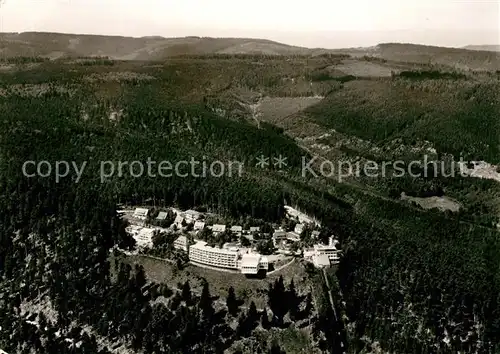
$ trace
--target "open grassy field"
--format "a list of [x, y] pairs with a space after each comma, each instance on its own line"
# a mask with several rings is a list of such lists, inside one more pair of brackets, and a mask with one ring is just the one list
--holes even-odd
[[[224, 300], [227, 296], [228, 289], [232, 286], [235, 290], [237, 297], [245, 302], [245, 305], [249, 305], [251, 301], [255, 301], [257, 308], [264, 308], [266, 305], [267, 297], [266, 293], [268, 286], [282, 275], [286, 286], [293, 278], [299, 293], [308, 293], [310, 284], [307, 281], [307, 277], [304, 268], [300, 262], [296, 261], [289, 266], [268, 276], [264, 279], [257, 279], [247, 278], [243, 275], [239, 273], [235, 273], [225, 272], [189, 265], [184, 270], [177, 270], [175, 266], [167, 262], [143, 256], [138, 255], [136, 256], [126, 256], [120, 260], [132, 265], [139, 264], [143, 266], [148, 279], [157, 283], [167, 284], [171, 287], [177, 287], [178, 283], [183, 283], [188, 280], [191, 286], [194, 291], [201, 291], [202, 283], [204, 279], [209, 283], [211, 294], [219, 297]], [[113, 265], [114, 260], [110, 261]]]

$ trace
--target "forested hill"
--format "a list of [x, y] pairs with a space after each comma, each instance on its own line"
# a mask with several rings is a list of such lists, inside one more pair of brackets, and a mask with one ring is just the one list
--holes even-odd
[[127, 60], [160, 60], [179, 55], [190, 54], [258, 54], [279, 55], [306, 54], [313, 53], [311, 49], [287, 45], [264, 39], [238, 38], [184, 37], [177, 38], [151, 37], [143, 37], [139, 38], [116, 36], [72, 34], [37, 32], [24, 32], [22, 33], [0, 33], [0, 40], [3, 56], [45, 56], [51, 58], [89, 56], [106, 56], [114, 59]]
[[[442, 155], [463, 151], [474, 157], [491, 157], [499, 150], [493, 137], [499, 126], [490, 127], [498, 110], [498, 99], [490, 88], [498, 88], [497, 73], [406, 71], [395, 75], [381, 59], [369, 58], [357, 62], [340, 55], [306, 59], [227, 55], [218, 57], [190, 57], [162, 62], [121, 62], [103, 58], [51, 61], [38, 58], [19, 58], [2, 64], [0, 87], [0, 303], [0, 345], [12, 352], [36, 348], [40, 352], [61, 352], [51, 341], [57, 330], [78, 323], [114, 340], [121, 338], [148, 352], [174, 352], [215, 353], [228, 348], [238, 335], [205, 304], [182, 306], [174, 295], [167, 305], [149, 303], [143, 271], [114, 267], [119, 281], [113, 283], [109, 253], [114, 246], [128, 248], [133, 243], [116, 211], [118, 203], [205, 208], [233, 219], [253, 218], [277, 221], [282, 217], [284, 200], [321, 220], [341, 242], [344, 256], [337, 272], [341, 292], [332, 294], [341, 305], [350, 353], [383, 351], [393, 353], [498, 353], [500, 340], [500, 237], [492, 222], [498, 220], [496, 215], [479, 225], [478, 218], [494, 211], [494, 206], [478, 202], [463, 213], [424, 209], [382, 194], [385, 179], [371, 179], [374, 187], [362, 180], [340, 183], [333, 178], [302, 177], [301, 157], [311, 157], [300, 147], [315, 140], [312, 131], [321, 137], [317, 142], [337, 149], [321, 149], [340, 159], [376, 152], [397, 151], [383, 148], [393, 140], [432, 139]], [[101, 179], [100, 161], [178, 161], [191, 159], [244, 162], [244, 174], [222, 177], [136, 177], [128, 171]], [[28, 328], [19, 316], [20, 308], [42, 296], [49, 298], [59, 327], [47, 326], [49, 334]], [[57, 182], [55, 176], [23, 177], [22, 165], [29, 160], [53, 163], [66, 160], [80, 166], [84, 161], [89, 163], [80, 179], [73, 171]], [[485, 189], [496, 193], [495, 181], [459, 178], [438, 183], [460, 190], [465, 202]], [[254, 102], [271, 105], [305, 101], [309, 108], [300, 105], [296, 112], [254, 114]], [[347, 74], [361, 65], [383, 71], [385, 77], [359, 77]], [[286, 157], [286, 170], [271, 164], [264, 169], [255, 164], [259, 157]], [[357, 136], [372, 140], [376, 149], [362, 141], [355, 150], [346, 149], [335, 133], [347, 135], [351, 147]], [[437, 183], [431, 178], [421, 180], [414, 178], [395, 184], [399, 189]], [[249, 326], [243, 317], [239, 327], [247, 337], [255, 327], [254, 315]], [[463, 102], [459, 112], [453, 112], [457, 102]], [[320, 313], [323, 329], [329, 325]], [[298, 130], [304, 139], [292, 134]]]
[[175, 38], [165, 38], [160, 36], [134, 37], [37, 32], [23, 32], [21, 33], [0, 33], [0, 53], [2, 58], [10, 58], [22, 56], [38, 56], [50, 59], [94, 56], [107, 57], [118, 60], [162, 60], [181, 55], [207, 55], [224, 54], [228, 55], [243, 54], [288, 56], [293, 55], [314, 56], [328, 54], [348, 54], [356, 57], [371, 56], [390, 61], [423, 64], [444, 65], [469, 70], [500, 70], [500, 61], [499, 54], [492, 50], [490, 45], [486, 48], [481, 46], [470, 48], [451, 48], [404, 43], [382, 43], [372, 47], [339, 49], [309, 48], [289, 45], [265, 39], [247, 38], [222, 38], [200, 37], [195, 36]]

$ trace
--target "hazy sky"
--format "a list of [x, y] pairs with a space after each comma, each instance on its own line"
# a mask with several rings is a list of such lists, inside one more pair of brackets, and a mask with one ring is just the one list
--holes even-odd
[[0, 32], [42, 31], [137, 36], [159, 35], [167, 37], [193, 35], [205, 36], [262, 37], [297, 45], [329, 47], [364, 46], [391, 41], [456, 46], [471, 44], [499, 44], [500, 0], [315, 0], [158, 0], [0, 0]]

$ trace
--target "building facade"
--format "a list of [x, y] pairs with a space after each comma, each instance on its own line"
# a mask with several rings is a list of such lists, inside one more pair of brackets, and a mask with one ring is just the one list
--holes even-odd
[[202, 241], [198, 241], [197, 243], [189, 247], [189, 258], [191, 262], [197, 263], [209, 266], [223, 268], [225, 269], [238, 270], [238, 261], [240, 257], [240, 253], [237, 251], [222, 249], [216, 247], [212, 247], [208, 246], [206, 242]]
[[153, 243], [152, 239], [154, 235], [155, 229], [153, 228], [147, 228], [135, 225], [129, 225], [125, 230], [133, 237], [136, 242], [137, 247], [141, 248], [148, 247], [152, 247]]
[[174, 248], [182, 250], [186, 252], [188, 251], [188, 241], [186, 237], [186, 236], [181, 235], [175, 240], [173, 244]]
[[141, 220], [145, 220], [147, 217], [149, 213], [149, 209], [143, 208], [137, 208], [134, 210], [133, 217]]
[[194, 224], [194, 230], [199, 231], [203, 230], [205, 227], [205, 222], [200, 221], [196, 221]]
[[241, 262], [240, 266], [242, 274], [249, 275], [257, 275], [261, 271], [268, 272], [268, 261], [267, 257], [254, 253], [247, 253], [242, 255]]
[[313, 262], [315, 266], [320, 267], [326, 266], [326, 261], [328, 258], [329, 265], [334, 265], [339, 263], [340, 259], [341, 251], [337, 248], [338, 242], [333, 237], [329, 237], [329, 245], [318, 244], [314, 245], [312, 249], [304, 251], [304, 257], [305, 259]]

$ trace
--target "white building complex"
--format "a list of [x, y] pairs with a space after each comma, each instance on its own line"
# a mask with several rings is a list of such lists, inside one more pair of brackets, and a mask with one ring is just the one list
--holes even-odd
[[309, 260], [313, 262], [316, 267], [321, 268], [333, 265], [339, 263], [341, 250], [337, 249], [338, 240], [337, 242], [334, 238], [330, 236], [328, 245], [317, 244], [313, 246], [313, 249], [304, 252], [304, 258]]
[[152, 240], [155, 230], [154, 228], [149, 228], [143, 227], [136, 225], [129, 225], [126, 230], [134, 239], [136, 241], [137, 247], [141, 248], [148, 247], [153, 247], [153, 242]]
[[320, 226], [320, 222], [313, 217], [311, 217], [290, 206], [286, 205], [285, 206], [285, 211], [288, 216], [293, 219], [298, 218], [299, 222], [299, 223], [306, 224], [314, 224]]
[[229, 247], [221, 248], [208, 246], [206, 242], [202, 241], [198, 241], [196, 244], [189, 246], [189, 252], [188, 250], [189, 259], [192, 263], [218, 268], [235, 271], [240, 270], [242, 274], [251, 275], [256, 275], [261, 271], [268, 272], [268, 258], [257, 253], [242, 253], [241, 250], [234, 247]]
[[189, 247], [189, 258], [191, 262], [197, 263], [214, 267], [236, 270], [238, 269], [239, 252], [231, 250], [217, 248], [208, 246], [206, 242], [202, 241], [198, 241], [197, 243]]

